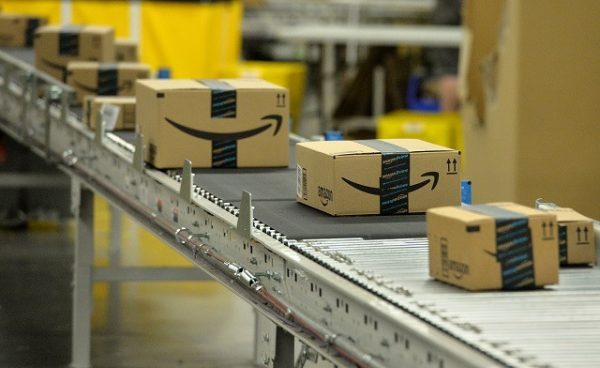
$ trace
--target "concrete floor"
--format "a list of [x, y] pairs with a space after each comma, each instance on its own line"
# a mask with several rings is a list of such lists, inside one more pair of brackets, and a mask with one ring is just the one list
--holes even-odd
[[[106, 306], [106, 285], [98, 285], [94, 291], [94, 308], [92, 346], [92, 365], [98, 367], [252, 367], [252, 356], [254, 325], [254, 314], [250, 307], [223, 287], [211, 281], [204, 282], [125, 284], [121, 286], [120, 323], [112, 327]], [[57, 231], [31, 232], [0, 232], [0, 367], [67, 367], [70, 361], [71, 327], [71, 271], [73, 255], [72, 241], [65, 227]]]

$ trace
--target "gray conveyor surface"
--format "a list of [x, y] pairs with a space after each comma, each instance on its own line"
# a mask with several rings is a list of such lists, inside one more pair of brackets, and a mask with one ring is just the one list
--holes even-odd
[[[600, 367], [600, 269], [596, 267], [569, 267], [560, 269], [560, 283], [540, 289], [509, 292], [495, 291], [473, 293], [431, 279], [428, 274], [428, 247], [426, 238], [412, 239], [393, 239], [377, 240], [345, 239], [311, 240], [300, 246], [304, 252], [336, 268], [353, 267], [373, 276], [379, 283], [393, 287], [402, 287], [408, 295], [388, 293], [391, 300], [403, 306], [425, 308], [440, 319], [440, 323], [451, 329], [454, 336], [484, 350], [495, 351], [516, 361], [510, 365], [540, 368]], [[352, 266], [347, 266], [344, 262], [350, 262]]]

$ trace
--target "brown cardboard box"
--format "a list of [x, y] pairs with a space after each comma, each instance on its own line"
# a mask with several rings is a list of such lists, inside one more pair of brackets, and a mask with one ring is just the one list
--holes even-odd
[[71, 61], [87, 61], [110, 62], [114, 61], [115, 52], [114, 49], [114, 32], [112, 27], [98, 26], [78, 26], [71, 25], [67, 26], [47, 26], [39, 28], [35, 34], [34, 46], [36, 59], [35, 66], [40, 70], [59, 80], [66, 81], [66, 66]]
[[85, 98], [84, 109], [84, 121], [93, 129], [95, 128], [99, 113], [103, 105], [113, 105], [118, 107], [119, 111], [114, 128], [110, 130], [131, 130], [135, 129], [135, 109], [136, 101], [135, 97], [123, 97], [101, 96], [88, 96]]
[[560, 265], [587, 264], [592, 264], [596, 262], [595, 236], [593, 226], [593, 221], [570, 208], [556, 208], [546, 212], [556, 215], [558, 224], [559, 250]]
[[94, 62], [70, 62], [67, 67], [67, 84], [73, 87], [76, 92], [76, 99], [78, 103], [82, 103], [85, 96], [91, 95], [112, 96], [135, 96], [135, 81], [138, 79], [144, 79], [150, 77], [150, 69], [148, 65], [137, 63], [107, 63], [109, 64]]
[[36, 29], [47, 24], [47, 18], [17, 14], [0, 14], [0, 47], [32, 47]]
[[146, 160], [157, 168], [181, 167], [185, 159], [191, 160], [194, 167], [284, 167], [288, 165], [289, 100], [288, 90], [259, 79], [185, 80], [146, 80], [138, 81], [136, 87], [137, 106], [136, 115], [139, 131], [143, 134], [146, 147]]
[[387, 139], [383, 140], [307, 142], [296, 145], [297, 171], [297, 201], [333, 215], [356, 215], [379, 214], [387, 215], [424, 212], [431, 207], [460, 204], [460, 151], [436, 145], [416, 139]]
[[593, 218], [600, 218], [600, 206], [590, 198], [600, 198], [600, 166], [598, 162], [600, 155], [600, 125], [598, 121], [600, 114], [600, 46], [600, 1], [594, 0], [571, 1], [567, 0], [496, 0], [480, 1], [470, 0], [464, 2], [465, 43], [461, 49], [461, 91], [465, 141], [465, 176], [474, 182], [474, 202], [485, 202], [503, 198], [521, 203], [533, 203], [539, 197], [550, 198], [557, 203], [566, 203]]
[[120, 62], [139, 62], [138, 55], [138, 45], [135, 41], [124, 39], [115, 39], [115, 61]]
[[427, 213], [427, 226], [429, 245], [429, 261], [430, 275], [438, 280], [470, 290], [520, 289], [537, 287], [558, 283], [558, 272], [559, 266], [556, 215], [512, 203], [492, 203], [485, 205], [478, 205], [462, 207], [443, 207], [430, 209]]

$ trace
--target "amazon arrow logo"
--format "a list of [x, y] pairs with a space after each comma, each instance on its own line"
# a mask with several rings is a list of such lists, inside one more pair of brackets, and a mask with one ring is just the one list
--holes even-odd
[[110, 95], [108, 96], [116, 95], [121, 92], [127, 89], [131, 89], [131, 82], [126, 83], [120, 87], [115, 85], [116, 86], [108, 85], [100, 85], [96, 87], [92, 87], [81, 83], [78, 81], [74, 80], [73, 83], [76, 87], [85, 91], [88, 92], [100, 95]]
[[[274, 124], [270, 123], [257, 128], [244, 131], [229, 133], [218, 133], [194, 129], [180, 124], [166, 117], [165, 120], [171, 125], [177, 129], [189, 135], [202, 139], [213, 141], [235, 141], [251, 137], [259, 134], [269, 129]], [[261, 120], [275, 120], [275, 128], [273, 136], [277, 135], [281, 127], [283, 119], [281, 115], [275, 114], [262, 117]]]
[[[431, 177], [418, 183], [409, 186], [407, 192], [408, 193], [415, 191], [427, 185], [433, 181], [432, 185], [431, 190], [434, 190], [438, 183], [439, 179], [439, 172], [426, 172], [421, 175], [421, 177]], [[363, 185], [355, 182], [342, 176], [342, 180], [354, 188], [362, 192], [374, 195], [379, 195], [386, 194], [380, 188]]]
[[[166, 117], [164, 118], [170, 125], [183, 132], [194, 137], [211, 141], [212, 151], [212, 167], [232, 168], [237, 167], [237, 141], [243, 139], [255, 136], [269, 129], [274, 123], [266, 124], [257, 128], [244, 131], [229, 133], [218, 133], [194, 129], [180, 124]], [[261, 121], [271, 120], [275, 121], [275, 128], [273, 136], [277, 135], [280, 130], [283, 120], [282, 116], [277, 114], [262, 116]]]

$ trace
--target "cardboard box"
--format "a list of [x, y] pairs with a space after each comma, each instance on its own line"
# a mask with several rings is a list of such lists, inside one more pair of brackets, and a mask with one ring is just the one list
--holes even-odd
[[138, 79], [147, 79], [150, 75], [150, 69], [148, 65], [137, 63], [109, 63], [87, 62], [70, 62], [67, 67], [67, 84], [74, 88], [76, 92], [76, 101], [81, 104], [85, 96], [91, 95], [108, 96], [135, 96], [135, 81]]
[[120, 62], [139, 62], [138, 55], [138, 45], [135, 41], [123, 39], [115, 39], [115, 61]]
[[99, 113], [104, 105], [112, 105], [118, 107], [119, 114], [116, 118], [114, 127], [108, 127], [108, 130], [131, 130], [135, 129], [135, 111], [136, 101], [135, 97], [116, 97], [94, 96], [88, 96], [85, 98], [84, 109], [84, 121], [93, 129], [95, 128]]
[[66, 81], [66, 67], [69, 62], [74, 61], [86, 61], [113, 62], [115, 54], [114, 47], [114, 32], [112, 27], [98, 26], [79, 26], [69, 25], [67, 26], [47, 26], [39, 28], [35, 34], [34, 46], [36, 59], [35, 64], [36, 68], [61, 81]]
[[33, 47], [34, 36], [36, 29], [47, 24], [47, 18], [16, 14], [0, 14], [0, 47]]
[[477, 205], [462, 207], [445, 207], [430, 209], [427, 213], [427, 228], [429, 244], [429, 261], [430, 275], [438, 280], [470, 290], [523, 289], [545, 286], [558, 283], [558, 273], [559, 267], [557, 225], [555, 215], [513, 203], [493, 203], [485, 205]]
[[185, 159], [191, 160], [194, 167], [288, 167], [289, 104], [288, 90], [259, 79], [181, 80], [174, 79], [168, 80], [138, 80], [136, 87], [137, 106], [136, 114], [139, 130], [143, 135], [146, 148], [146, 160], [157, 168], [181, 167]]
[[388, 215], [414, 213], [421, 213], [432, 207], [460, 204], [460, 151], [436, 145], [416, 139], [388, 139], [382, 140], [306, 142], [296, 145], [297, 171], [297, 201], [332, 215], [358, 215], [379, 214]]
[[565, 0], [500, 0], [478, 1], [464, 1], [463, 17], [465, 32], [465, 43], [461, 48], [461, 84], [462, 107], [465, 141], [465, 176], [475, 183], [476, 189], [473, 193], [475, 202], [493, 201], [499, 198], [530, 204], [540, 197], [551, 198], [558, 203], [566, 203], [593, 218], [600, 218], [600, 206], [592, 198], [600, 197], [600, 176], [598, 172], [600, 125], [598, 121], [600, 114], [600, 61], [600, 31], [599, 27], [600, 1], [592, 0], [571, 1]]
[[593, 227], [593, 220], [587, 217], [582, 215], [570, 208], [558, 208], [546, 211], [557, 216], [558, 225], [559, 251], [560, 265], [592, 264], [596, 262], [595, 235]]

